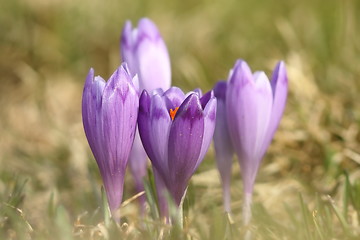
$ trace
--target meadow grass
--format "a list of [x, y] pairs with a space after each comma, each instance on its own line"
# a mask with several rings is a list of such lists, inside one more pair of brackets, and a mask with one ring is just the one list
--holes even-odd
[[[137, 1], [94, 1], [0, 0], [0, 79], [0, 239], [239, 239], [250, 230], [254, 239], [360, 239], [360, 113], [359, 109], [360, 73], [360, 2], [355, 0], [253, 1], [224, 0], [176, 1], [145, 0]], [[108, 78], [120, 63], [119, 40], [122, 27], [127, 18], [135, 22], [144, 15], [150, 18], [158, 25], [171, 55], [173, 85], [181, 87], [186, 91], [199, 87], [205, 92], [212, 88], [217, 81], [226, 78], [236, 59], [244, 58], [254, 70], [264, 69], [268, 76], [278, 60], [285, 60], [289, 77], [289, 97], [284, 117], [260, 168], [254, 191], [253, 220], [250, 226], [244, 227], [241, 223], [242, 186], [239, 166], [234, 157], [231, 189], [233, 214], [223, 214], [221, 187], [212, 146], [190, 183], [184, 203], [184, 228], [170, 227], [162, 223], [158, 218], [151, 174], [146, 181], [149, 202], [146, 215], [141, 218], [130, 174], [126, 176], [124, 200], [121, 210], [122, 220], [120, 226], [110, 220], [104, 203], [99, 173], [82, 128], [81, 113], [81, 94], [86, 75], [90, 67], [95, 68], [95, 74]]]

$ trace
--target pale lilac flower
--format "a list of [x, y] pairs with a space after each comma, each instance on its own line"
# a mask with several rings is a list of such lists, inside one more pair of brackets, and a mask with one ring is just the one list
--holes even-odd
[[226, 89], [227, 83], [224, 81], [219, 81], [215, 86], [213, 91], [217, 101], [216, 125], [214, 135], [214, 143], [217, 165], [220, 175], [222, 184], [223, 192], [223, 198], [225, 212], [231, 213], [231, 209], [230, 205], [231, 201], [230, 188], [231, 174], [232, 160], [234, 152], [231, 141], [228, 128], [226, 110]]
[[200, 98], [198, 93], [192, 92], [185, 96], [183, 92], [178, 88], [173, 87], [165, 92], [159, 90], [155, 91], [150, 96], [145, 89], [140, 98], [140, 104], [138, 122], [140, 135], [145, 149], [154, 167], [164, 182], [175, 203], [179, 206], [182, 198], [186, 190], [189, 180], [201, 162], [211, 142], [215, 126], [216, 112], [216, 100], [210, 93]]
[[133, 29], [130, 21], [126, 22], [122, 33], [121, 44], [121, 53], [123, 61], [126, 61], [132, 74], [138, 74], [140, 83], [140, 89], [145, 89], [150, 92], [155, 89], [160, 88], [167, 90], [171, 84], [171, 69], [168, 51], [159, 31], [154, 23], [145, 17], [138, 22], [138, 27]]
[[255, 180], [260, 163], [269, 145], [278, 126], [285, 107], [287, 95], [288, 83], [285, 65], [283, 62], [279, 62], [274, 71], [271, 83], [264, 72], [256, 72], [253, 74], [245, 61], [238, 60], [235, 65], [231, 73], [227, 83], [226, 100], [226, 110], [228, 126], [231, 139], [239, 160], [241, 168], [245, 195], [244, 208], [244, 222], [247, 223], [250, 218], [249, 208], [251, 201], [251, 197]]
[[107, 82], [99, 76], [94, 77], [94, 70], [90, 69], [84, 86], [82, 102], [82, 112], [84, 129], [91, 149], [96, 160], [103, 180], [111, 212], [114, 218], [118, 221], [119, 217], [116, 211], [120, 206], [122, 200], [125, 171], [135, 134], [139, 103], [137, 78], [132, 78], [125, 64], [123, 64], [116, 70]]
[[[120, 47], [121, 49], [122, 60], [128, 63], [129, 68], [132, 75], [138, 75], [140, 84], [140, 92], [144, 89], [151, 91], [158, 88], [166, 90], [170, 87], [171, 81], [171, 69], [169, 55], [165, 44], [155, 24], [151, 20], [144, 18], [138, 22], [138, 27], [133, 29], [130, 21], [126, 21], [122, 34]], [[147, 172], [147, 157], [139, 136], [138, 130], [136, 134], [129, 161], [130, 169], [135, 182], [135, 187], [137, 192], [144, 191], [143, 180]], [[144, 212], [145, 202], [145, 195], [140, 197], [141, 207], [141, 211]], [[160, 195], [158, 195], [159, 201], [165, 202]], [[161, 183], [156, 179], [156, 184], [160, 187]]]

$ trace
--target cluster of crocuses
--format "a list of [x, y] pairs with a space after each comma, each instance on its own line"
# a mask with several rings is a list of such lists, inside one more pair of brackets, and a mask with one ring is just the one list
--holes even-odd
[[230, 212], [230, 175], [233, 152], [237, 154], [240, 163], [244, 185], [244, 220], [246, 224], [250, 216], [250, 205], [254, 182], [261, 161], [280, 121], [285, 105], [287, 93], [287, 78], [284, 63], [280, 62], [275, 69], [270, 82], [263, 72], [252, 73], [245, 61], [238, 60], [229, 75], [228, 81], [218, 82], [212, 90], [203, 95], [199, 89], [185, 94], [180, 88], [171, 87], [171, 72], [169, 55], [165, 44], [155, 24], [148, 19], [141, 19], [137, 28], [133, 29], [130, 22], [126, 22], [121, 39], [121, 52], [123, 63], [113, 74], [107, 82], [99, 76], [95, 77], [92, 68], [88, 74], [83, 91], [82, 110], [84, 129], [91, 149], [99, 167], [104, 184], [110, 209], [114, 219], [119, 219], [119, 209], [122, 199], [125, 172], [128, 162], [138, 191], [144, 190], [142, 182], [147, 172], [147, 156], [151, 161], [155, 179], [161, 216], [168, 218], [169, 213], [165, 193], [169, 194], [176, 205], [180, 206], [190, 179], [202, 161], [214, 137], [217, 163], [222, 181], [225, 211]]

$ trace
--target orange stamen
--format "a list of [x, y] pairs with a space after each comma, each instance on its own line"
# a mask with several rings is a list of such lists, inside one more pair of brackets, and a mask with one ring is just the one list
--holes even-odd
[[169, 113], [172, 120], [174, 120], [174, 118], [179, 108], [180, 107], [176, 107], [175, 110], [171, 109], [170, 109]]

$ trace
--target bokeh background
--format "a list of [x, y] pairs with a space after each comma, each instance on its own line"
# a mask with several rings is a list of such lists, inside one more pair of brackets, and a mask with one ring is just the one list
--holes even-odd
[[[171, 59], [173, 84], [187, 91], [199, 87], [204, 91], [210, 90], [218, 80], [225, 79], [237, 58], [245, 59], [253, 70], [263, 70], [270, 76], [277, 61], [284, 60], [287, 66], [289, 81], [289, 98], [283, 119], [259, 171], [255, 191], [254, 232], [259, 231], [258, 239], [327, 239], [326, 224], [332, 228], [331, 237], [335, 239], [356, 238], [360, 232], [360, 109], [360, 0], [290, 0], [284, 1], [256, 0], [197, 0], [168, 1], [152, 0], [109, 0], [105, 1], [87, 0], [0, 0], [0, 234], [0, 239], [53, 239], [55, 231], [63, 239], [98, 239], [106, 238], [102, 224], [100, 188], [101, 180], [83, 130], [81, 116], [81, 98], [84, 81], [90, 67], [95, 68], [95, 74], [108, 78], [121, 62], [119, 41], [123, 23], [130, 18], [135, 26], [140, 17], [149, 17], [157, 24], [168, 47]], [[222, 211], [221, 189], [212, 146], [205, 160], [191, 182], [187, 199], [188, 230], [195, 239], [219, 239], [210, 226], [217, 228], [213, 215]], [[233, 218], [236, 225], [241, 219], [242, 184], [239, 166], [234, 158], [233, 170], [232, 195]], [[123, 234], [131, 236], [139, 221], [136, 201], [123, 207], [122, 212], [127, 225], [122, 227]], [[126, 178], [124, 200], [134, 195], [131, 175]], [[321, 206], [330, 206], [322, 211]]]

